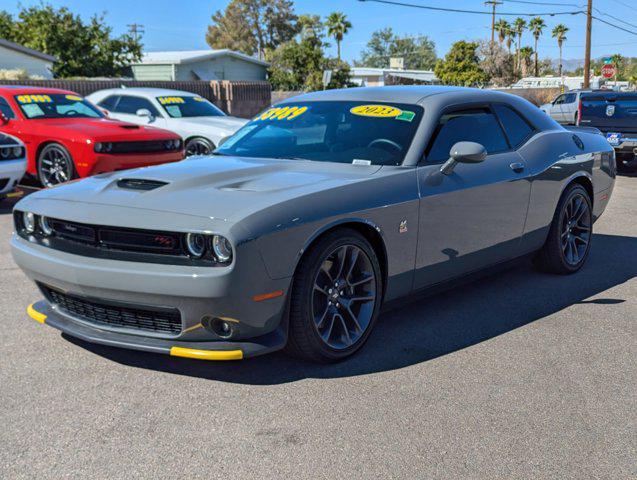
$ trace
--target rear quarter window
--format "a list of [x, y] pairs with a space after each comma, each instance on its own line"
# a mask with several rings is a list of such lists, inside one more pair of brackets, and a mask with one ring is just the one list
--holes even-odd
[[535, 130], [522, 116], [510, 107], [503, 105], [494, 105], [494, 109], [500, 120], [511, 145], [516, 148], [523, 144], [526, 140], [532, 136]]

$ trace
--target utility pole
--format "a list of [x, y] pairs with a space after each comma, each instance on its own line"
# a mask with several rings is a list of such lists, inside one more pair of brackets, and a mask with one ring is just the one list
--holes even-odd
[[591, 42], [592, 20], [592, 0], [588, 0], [587, 11], [586, 35], [585, 46], [584, 76], [583, 88], [586, 89], [590, 88], [590, 72], [591, 50]]
[[144, 26], [140, 24], [134, 23], [126, 26], [129, 28], [129, 32], [132, 36], [136, 43], [137, 42], [141, 36], [145, 32], [143, 28]]
[[502, 4], [502, 1], [494, 0], [488, 0], [483, 3], [486, 5], [491, 5], [492, 7], [492, 13], [491, 34], [491, 43], [493, 44], [495, 40], [495, 22], [496, 10], [496, 6]]

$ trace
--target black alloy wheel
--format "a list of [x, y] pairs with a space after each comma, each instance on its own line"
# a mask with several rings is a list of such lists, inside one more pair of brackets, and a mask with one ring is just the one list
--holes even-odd
[[187, 157], [197, 155], [210, 155], [215, 148], [212, 142], [202, 137], [195, 137], [187, 141], [185, 149]]
[[63, 183], [76, 178], [76, 173], [74, 164], [70, 154], [63, 146], [56, 143], [45, 146], [38, 157], [37, 168], [37, 174], [39, 182], [45, 187], [49, 187]]

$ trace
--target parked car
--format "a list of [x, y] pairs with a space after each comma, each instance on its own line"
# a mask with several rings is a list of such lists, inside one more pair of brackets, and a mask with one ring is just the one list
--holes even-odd
[[18, 182], [24, 175], [26, 168], [26, 150], [24, 145], [18, 138], [8, 135], [0, 133], [0, 200], [4, 199], [8, 193], [14, 189]]
[[[437, 287], [526, 255], [533, 255], [540, 269], [559, 274], [574, 274], [584, 265], [591, 247], [593, 224], [607, 206], [615, 181], [614, 151], [601, 134], [568, 131], [523, 98], [495, 91], [436, 86], [391, 87], [319, 91], [288, 99], [257, 116], [215, 151], [224, 161], [196, 158], [184, 162], [112, 174], [38, 192], [20, 201], [14, 209], [15, 233], [11, 241], [14, 260], [39, 287], [45, 299], [27, 308], [31, 318], [90, 342], [192, 358], [217, 360], [240, 359], [284, 348], [296, 355], [323, 363], [342, 359], [357, 351], [371, 334], [382, 304], [432, 287]], [[408, 330], [393, 332], [408, 338]]]
[[580, 118], [579, 125], [597, 128], [603, 133], [616, 152], [618, 170], [625, 172], [637, 170], [637, 161], [635, 153], [637, 152], [637, 92], [627, 92], [605, 91], [600, 90], [583, 94], [580, 101]]
[[581, 95], [587, 91], [578, 90], [576, 91], [570, 91], [559, 95], [550, 103], [544, 104], [539, 108], [558, 122], [564, 124], [577, 125], [579, 113], [578, 108]]
[[107, 111], [110, 117], [138, 124], [158, 126], [179, 134], [185, 143], [186, 155], [207, 155], [218, 146], [222, 138], [229, 136], [245, 124], [248, 120], [228, 116], [211, 102], [195, 94], [183, 91], [152, 88], [118, 88], [98, 91], [88, 95], [87, 99]]
[[27, 172], [35, 176], [43, 186], [52, 186], [79, 177], [84, 177], [99, 173], [176, 161], [184, 158], [183, 143], [178, 135], [168, 131], [150, 127], [144, 127], [107, 118], [99, 109], [72, 91], [37, 87], [0, 86], [0, 132], [11, 134], [21, 139], [27, 147]]

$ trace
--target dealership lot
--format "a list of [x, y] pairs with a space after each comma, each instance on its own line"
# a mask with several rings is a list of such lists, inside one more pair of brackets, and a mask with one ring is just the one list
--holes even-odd
[[158, 476], [265, 478], [293, 475], [302, 478], [445, 478], [481, 476], [487, 478], [634, 478], [637, 474], [637, 285], [637, 177], [619, 177], [609, 208], [596, 226], [589, 263], [575, 276], [559, 277], [537, 273], [528, 263], [429, 299], [420, 299], [383, 315], [368, 344], [356, 357], [339, 365], [323, 366], [300, 363], [280, 353], [238, 363], [207, 363], [96, 346], [68, 338], [27, 318], [24, 309], [40, 295], [11, 260], [8, 244], [11, 229], [11, 200], [0, 203], [0, 319], [1, 325], [0, 368], [0, 478], [150, 478]]

